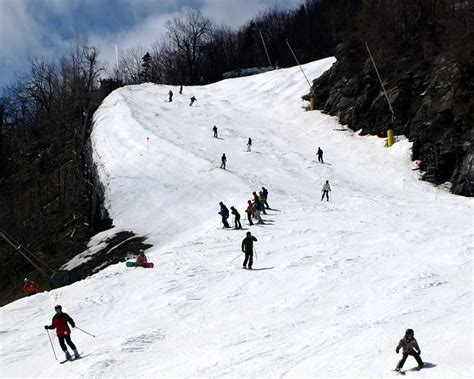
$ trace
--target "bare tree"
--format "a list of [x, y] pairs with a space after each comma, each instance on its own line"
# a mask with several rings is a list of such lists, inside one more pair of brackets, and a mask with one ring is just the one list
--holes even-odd
[[185, 62], [188, 82], [191, 84], [195, 84], [199, 82], [199, 67], [205, 47], [210, 37], [213, 26], [211, 20], [203, 16], [200, 11], [187, 8], [183, 16], [167, 22], [166, 27], [168, 31], [167, 37], [169, 38], [172, 47], [177, 54], [177, 56]]

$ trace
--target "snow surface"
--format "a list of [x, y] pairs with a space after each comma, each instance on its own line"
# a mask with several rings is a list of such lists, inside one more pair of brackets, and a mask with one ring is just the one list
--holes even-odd
[[[0, 376], [5, 377], [282, 377], [389, 377], [399, 358], [394, 351], [406, 328], [413, 328], [428, 367], [418, 373], [407, 373], [419, 377], [473, 377], [473, 283], [472, 260], [473, 224], [472, 200], [450, 194], [419, 180], [410, 160], [410, 143], [404, 139], [387, 150], [381, 139], [340, 131], [336, 119], [317, 112], [304, 112], [300, 97], [309, 90], [298, 67], [196, 87], [185, 87], [183, 96], [174, 87], [146, 84], [121, 88], [106, 98], [96, 114], [92, 137], [98, 170], [106, 186], [107, 203], [116, 228], [93, 238], [88, 255], [110, 234], [125, 229], [147, 236], [154, 247], [146, 252], [155, 269], [126, 268], [122, 262], [73, 285], [16, 301], [0, 309]], [[269, 189], [267, 225], [249, 227], [257, 238], [255, 272], [242, 270], [239, 254], [245, 231], [221, 230], [218, 202], [236, 206], [243, 218], [246, 201], [263, 186]], [[95, 339], [75, 329], [71, 337], [86, 358], [60, 366], [54, 359], [44, 325], [50, 323], [57, 302], [74, 318], [78, 326], [96, 335]], [[316, 78], [335, 61], [329, 58], [303, 66], [309, 78]], [[332, 186], [331, 202], [320, 202], [321, 187], [326, 179]], [[315, 153], [319, 145], [328, 164], [318, 164]], [[228, 170], [218, 169], [223, 152], [228, 156]], [[245, 152], [248, 136], [254, 140], [253, 152]], [[176, 92], [173, 103], [166, 102], [170, 87]], [[212, 138], [212, 125], [218, 125], [220, 139]], [[416, 362], [410, 356], [404, 368], [413, 368]], [[188, 100], [193, 94], [199, 99], [192, 108]], [[56, 338], [52, 341], [58, 354], [59, 348]]]

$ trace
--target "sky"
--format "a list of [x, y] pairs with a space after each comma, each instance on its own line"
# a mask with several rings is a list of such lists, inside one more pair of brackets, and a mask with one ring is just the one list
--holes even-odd
[[66, 53], [72, 41], [77, 37], [87, 37], [89, 43], [99, 48], [101, 60], [111, 66], [115, 59], [115, 44], [118, 44], [119, 54], [132, 47], [141, 46], [146, 48], [163, 37], [166, 31], [165, 26], [166, 21], [180, 15], [186, 7], [200, 10], [218, 24], [223, 23], [232, 27], [238, 27], [253, 17], [260, 11], [275, 5], [283, 9], [293, 8], [300, 4], [302, 0], [0, 0], [0, 88], [15, 79], [28, 69], [30, 59], [37, 57], [48, 58], [56, 58]]

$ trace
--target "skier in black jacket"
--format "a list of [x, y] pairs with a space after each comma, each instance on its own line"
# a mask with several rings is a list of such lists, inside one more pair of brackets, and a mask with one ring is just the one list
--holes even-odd
[[234, 206], [231, 206], [230, 209], [231, 209], [231, 213], [235, 216], [235, 229], [242, 229], [242, 226], [240, 222], [240, 215], [238, 211], [236, 210]]
[[[245, 259], [243, 263], [243, 269], [247, 269], [247, 267], [250, 271], [252, 269], [253, 261], [253, 242], [258, 240], [253, 236], [252, 237], [251, 232], [247, 232], [245, 237], [242, 242], [242, 247], [241, 245], [242, 250], [245, 254]], [[248, 262], [248, 267], [247, 265]]]

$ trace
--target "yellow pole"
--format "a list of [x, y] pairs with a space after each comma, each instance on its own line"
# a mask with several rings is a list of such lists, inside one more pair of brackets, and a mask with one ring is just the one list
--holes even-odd
[[310, 111], [316, 110], [315, 109], [315, 98], [316, 97], [312, 96], [310, 98]]
[[387, 147], [391, 147], [393, 145], [394, 141], [394, 136], [393, 129], [388, 129], [387, 132]]

